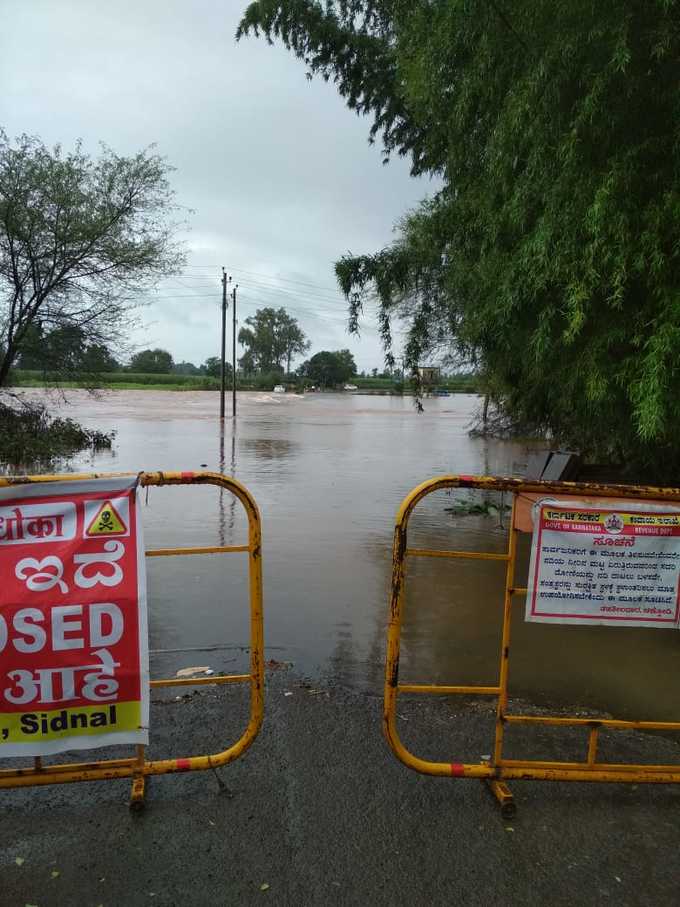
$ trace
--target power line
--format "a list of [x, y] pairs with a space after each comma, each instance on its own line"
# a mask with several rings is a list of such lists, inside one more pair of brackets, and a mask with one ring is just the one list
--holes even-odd
[[[319, 314], [331, 311], [346, 312], [346, 306], [340, 301], [336, 308], [329, 304], [330, 301], [323, 301], [315, 307], [313, 300], [300, 300], [296, 301], [284, 300], [293, 311], [297, 310]], [[144, 299], [152, 303], [169, 300], [178, 300], [187, 299], [198, 301], [210, 299], [219, 305], [219, 299], [216, 294], [151, 294], [145, 297], [130, 297], [128, 301], [140, 300]], [[271, 307], [272, 299], [260, 296], [252, 296], [248, 294], [247, 298]], [[245, 287], [246, 294], [249, 289]]]
[[[346, 320], [347, 306], [314, 305], [299, 301], [294, 304], [290, 303], [286, 303], [286, 309], [293, 313], [301, 313], [323, 317], [333, 317], [339, 320]], [[255, 293], [249, 292], [247, 288], [241, 288], [241, 293], [243, 297], [257, 304], [272, 308], [272, 300], [268, 298], [264, 298]]]
[[260, 272], [254, 272], [243, 270], [245, 269], [234, 268], [233, 270], [253, 276], [273, 281], [280, 281], [284, 282], [333, 292], [338, 289], [329, 285], [323, 285], [305, 281], [263, 274]]
[[[262, 291], [276, 295], [283, 293], [287, 296], [294, 299], [298, 298], [313, 302], [320, 301], [324, 301], [333, 303], [338, 302], [344, 302], [344, 298], [339, 293], [335, 295], [329, 295], [294, 289], [284, 286], [278, 286], [262, 283], [259, 281], [247, 279], [243, 286], [250, 286]], [[189, 286], [179, 284], [187, 289], [196, 290], [211, 290], [214, 286], [215, 292], [219, 292], [219, 284], [205, 284]], [[168, 289], [176, 288], [172, 286], [149, 291], [156, 293]]]
[[271, 283], [263, 281], [258, 278], [247, 278], [241, 278], [242, 283], [255, 286], [275, 292], [285, 291], [290, 294], [313, 298], [322, 298], [337, 299], [344, 298], [340, 292], [317, 291], [279, 284]]
[[[322, 285], [314, 282], [306, 281], [302, 281], [292, 278], [279, 276], [246, 270], [236, 267], [234, 267], [229, 270], [273, 281], [296, 284], [322, 290], [333, 292], [340, 292], [337, 288], [331, 285]], [[188, 265], [185, 267], [205, 269], [206, 268], [214, 268], [217, 266], [209, 265]], [[196, 279], [200, 279], [203, 275], [195, 275]]]
[[[345, 302], [341, 292], [331, 294], [298, 289], [264, 282], [250, 278], [242, 285], [254, 287], [262, 291], [276, 295], [284, 292], [289, 298], [298, 298], [314, 302], [323, 301], [334, 303], [340, 301]], [[184, 284], [177, 278], [167, 278], [167, 280], [172, 281], [187, 289], [206, 290], [214, 289], [219, 292], [219, 284], [208, 284], [204, 283], [191, 285]], [[157, 293], [169, 287], [161, 287], [148, 292]], [[175, 289], [171, 285], [170, 289]]]
[[[342, 298], [329, 299], [298, 294], [285, 288], [277, 289], [246, 284], [242, 289], [254, 291], [261, 302], [271, 306], [274, 301], [283, 301], [292, 308], [304, 308], [308, 310], [325, 310], [332, 309], [346, 311], [347, 304]], [[168, 293], [161, 291], [150, 291], [145, 296], [129, 297], [131, 299], [146, 299], [153, 302], [162, 300], [183, 299], [201, 300], [206, 299], [218, 300], [219, 286], [215, 292], [177, 293]]]

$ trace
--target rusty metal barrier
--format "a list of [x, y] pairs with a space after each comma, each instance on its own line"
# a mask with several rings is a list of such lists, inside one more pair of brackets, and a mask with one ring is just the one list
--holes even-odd
[[[0, 769], [0, 789], [132, 777], [130, 808], [138, 811], [144, 807], [145, 781], [148, 776], [178, 772], [214, 770], [236, 760], [250, 747], [259, 732], [263, 718], [264, 656], [262, 595], [261, 536], [261, 520], [256, 502], [248, 490], [236, 480], [220, 473], [206, 472], [141, 472], [137, 474], [141, 487], [172, 485], [215, 485], [232, 493], [242, 504], [248, 519], [248, 544], [229, 546], [207, 546], [146, 549], [146, 557], [181, 556], [230, 553], [247, 553], [249, 562], [250, 638], [250, 672], [246, 674], [221, 675], [204, 678], [179, 678], [150, 680], [150, 688], [246, 683], [250, 684], [250, 713], [248, 725], [240, 738], [232, 745], [219, 753], [151, 761], [145, 761], [145, 745], [137, 745], [135, 757], [99, 761], [45, 765], [40, 757], [34, 757], [34, 768]], [[117, 473], [111, 474], [83, 474], [0, 477], [0, 488], [6, 486], [117, 477], [134, 474]]]
[[[648, 783], [680, 783], [680, 765], [620, 764], [597, 762], [598, 738], [601, 729], [679, 731], [680, 722], [639, 721], [578, 717], [560, 717], [513, 714], [508, 711], [508, 678], [512, 597], [526, 594], [527, 588], [515, 586], [517, 538], [518, 497], [534, 501], [548, 494], [570, 497], [609, 498], [680, 503], [680, 489], [570, 482], [548, 482], [481, 476], [448, 475], [426, 481], [411, 491], [402, 502], [396, 517], [393, 550], [393, 566], [384, 691], [383, 730], [393, 752], [406, 766], [423, 774], [456, 778], [478, 778], [486, 783], [498, 802], [504, 818], [512, 818], [517, 808], [506, 781], [513, 780]], [[506, 570], [499, 672], [496, 682], [486, 686], [445, 685], [399, 682], [400, 643], [407, 557], [472, 558], [507, 562]], [[396, 724], [397, 697], [401, 694], [477, 695], [497, 698], [494, 742], [491, 758], [478, 763], [432, 762], [413, 755], [400, 740]], [[513, 498], [507, 553], [437, 550], [409, 548], [407, 538], [408, 522], [417, 504], [434, 491], [458, 488], [510, 492]], [[588, 732], [586, 758], [579, 762], [544, 761], [504, 758], [503, 751], [505, 728], [513, 724], [581, 727]]]

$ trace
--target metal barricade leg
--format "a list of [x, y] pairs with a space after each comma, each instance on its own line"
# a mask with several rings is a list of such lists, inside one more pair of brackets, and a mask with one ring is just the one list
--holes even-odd
[[486, 779], [485, 784], [500, 806], [501, 814], [504, 819], [512, 819], [516, 815], [517, 807], [513, 795], [508, 786], [505, 782], [494, 779]]
[[[508, 680], [513, 590], [517, 547], [517, 532], [515, 528], [516, 497], [514, 494], [509, 530], [503, 614], [503, 621], [499, 675], [499, 684], [500, 690], [498, 694], [493, 757], [493, 764], [496, 768], [501, 764], [505, 725], [505, 714], [508, 702]], [[505, 783], [495, 779], [488, 782], [490, 788], [501, 807], [501, 814], [508, 819], [515, 814], [516, 808], [511, 792]]]
[[136, 754], [137, 758], [132, 783], [130, 803], [130, 809], [134, 812], [141, 812], [145, 806], [145, 793], [146, 781], [144, 773], [145, 757], [145, 748], [143, 744], [136, 747]]

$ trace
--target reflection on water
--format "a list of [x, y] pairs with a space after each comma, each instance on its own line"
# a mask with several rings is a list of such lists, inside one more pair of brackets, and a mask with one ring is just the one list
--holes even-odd
[[247, 455], [252, 455], [252, 457], [267, 460], [288, 460], [293, 456], [296, 443], [288, 439], [276, 438], [245, 438], [241, 443], [241, 447]]
[[[70, 414], [92, 427], [118, 431], [114, 450], [84, 456], [70, 465], [77, 470], [212, 469], [234, 475], [252, 491], [262, 511], [265, 594], [265, 636], [277, 659], [293, 661], [301, 672], [328, 671], [342, 681], [381, 692], [394, 513], [405, 494], [423, 479], [448, 472], [515, 474], [526, 461], [526, 451], [517, 444], [471, 439], [466, 432], [478, 402], [474, 396], [428, 399], [425, 413], [418, 415], [408, 399], [363, 396], [240, 394], [238, 422], [218, 420], [218, 395], [207, 392], [112, 392], [95, 399], [82, 392], [72, 392]], [[523, 623], [523, 602], [516, 598], [512, 627], [511, 692], [533, 700], [583, 704], [641, 718], [675, 718], [680, 681], [679, 634], [663, 630], [549, 626]], [[416, 559], [409, 563], [402, 669], [402, 678], [457, 683], [494, 683], [497, 677], [503, 586], [502, 562]], [[209, 663], [218, 670], [233, 670], [249, 638], [246, 556], [231, 554], [148, 561], [151, 647], [164, 650], [217, 645], [228, 647], [205, 655], [175, 653], [152, 665], [157, 674], [189, 664]], [[247, 525], [241, 506], [229, 493], [210, 487], [151, 488], [144, 514], [147, 546], [238, 544], [246, 539]], [[461, 516], [454, 506], [461, 494], [436, 493], [421, 503], [411, 521], [410, 541], [414, 546], [503, 551], [507, 542], [499, 516]], [[523, 539], [518, 577], [526, 576], [528, 539]]]
[[[219, 458], [218, 471], [236, 478], [236, 437], [237, 423], [232, 420], [225, 420], [220, 422], [219, 429]], [[219, 497], [218, 542], [221, 546], [233, 543], [233, 533], [235, 522], [236, 498], [224, 489], [220, 488], [218, 493]], [[230, 453], [230, 459], [228, 465], [225, 457], [226, 437], [229, 433]], [[225, 497], [229, 501], [225, 509]], [[228, 517], [226, 513], [228, 509]]]

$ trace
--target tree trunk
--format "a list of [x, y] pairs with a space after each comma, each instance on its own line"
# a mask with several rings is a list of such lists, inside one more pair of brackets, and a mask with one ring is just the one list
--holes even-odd
[[0, 388], [6, 385], [13, 362], [17, 352], [10, 346], [10, 347], [3, 357], [0, 366]]

